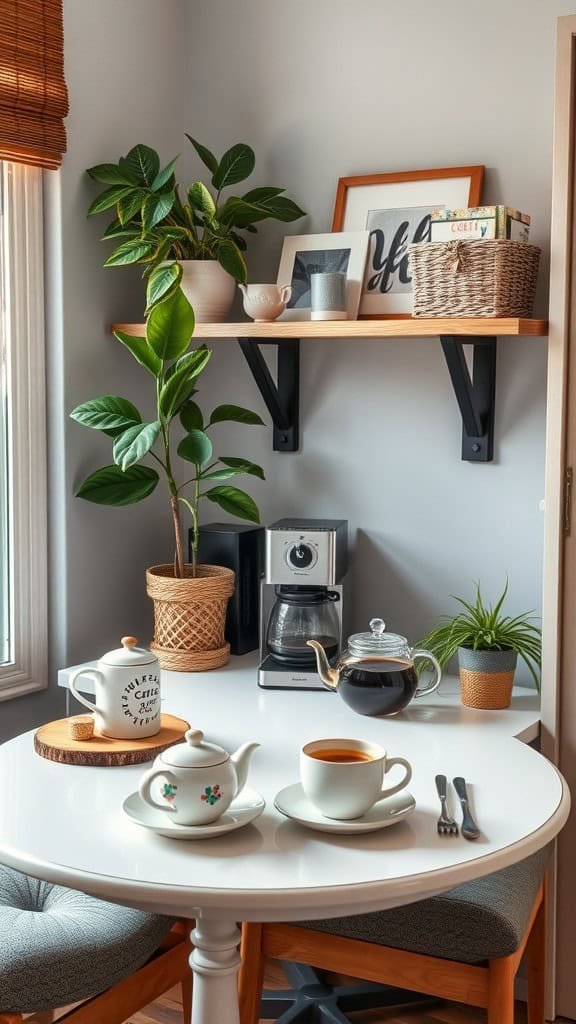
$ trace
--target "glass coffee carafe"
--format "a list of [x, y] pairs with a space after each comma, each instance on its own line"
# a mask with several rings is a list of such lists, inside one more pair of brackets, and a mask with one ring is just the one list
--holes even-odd
[[266, 642], [268, 651], [275, 661], [288, 666], [299, 667], [315, 665], [315, 653], [306, 643], [311, 637], [320, 644], [329, 661], [338, 654], [340, 639], [340, 620], [335, 605], [340, 599], [340, 594], [325, 587], [311, 586], [277, 585], [276, 590], [276, 599], [268, 622]]

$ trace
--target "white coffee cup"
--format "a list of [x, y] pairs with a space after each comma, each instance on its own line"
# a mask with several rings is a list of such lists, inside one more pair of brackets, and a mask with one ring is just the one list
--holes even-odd
[[[412, 776], [412, 769], [408, 761], [401, 757], [388, 758], [384, 748], [374, 743], [356, 739], [335, 738], [312, 741], [302, 747], [300, 758], [300, 769], [302, 786], [307, 797], [324, 816], [339, 820], [348, 820], [360, 817], [368, 812], [376, 803], [389, 797], [407, 786]], [[405, 770], [403, 780], [387, 789], [383, 789], [384, 776], [396, 765], [402, 765]]]

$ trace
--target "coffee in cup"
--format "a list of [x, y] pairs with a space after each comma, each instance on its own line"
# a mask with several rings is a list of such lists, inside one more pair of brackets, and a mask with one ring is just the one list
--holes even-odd
[[[388, 758], [384, 748], [371, 742], [341, 738], [317, 740], [305, 744], [301, 750], [300, 765], [302, 787], [307, 797], [324, 816], [339, 820], [351, 820], [366, 814], [376, 803], [398, 792], [409, 784], [413, 772], [408, 761], [401, 757]], [[396, 765], [404, 766], [404, 777], [399, 783], [387, 789], [383, 789], [384, 776]]]

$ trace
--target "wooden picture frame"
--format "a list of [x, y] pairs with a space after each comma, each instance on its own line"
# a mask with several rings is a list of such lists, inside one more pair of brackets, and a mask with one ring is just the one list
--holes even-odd
[[[360, 319], [404, 318], [411, 316], [412, 299], [407, 264], [407, 246], [412, 241], [425, 240], [429, 233], [429, 216], [432, 210], [440, 208], [463, 208], [480, 205], [485, 168], [482, 164], [468, 166], [372, 174], [339, 178], [331, 231], [370, 230], [370, 244], [359, 314]], [[390, 248], [386, 254], [387, 241], [384, 226], [388, 226], [388, 235], [393, 232]], [[400, 220], [399, 211], [405, 211], [404, 220]], [[396, 282], [391, 281], [391, 276], [397, 272]]]

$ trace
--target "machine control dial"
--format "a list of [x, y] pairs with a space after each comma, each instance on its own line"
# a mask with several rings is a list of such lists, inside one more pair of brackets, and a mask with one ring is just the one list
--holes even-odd
[[309, 569], [317, 562], [317, 553], [312, 546], [300, 540], [299, 542], [291, 544], [288, 548], [286, 555], [287, 562], [290, 567], [297, 570], [304, 570]]

